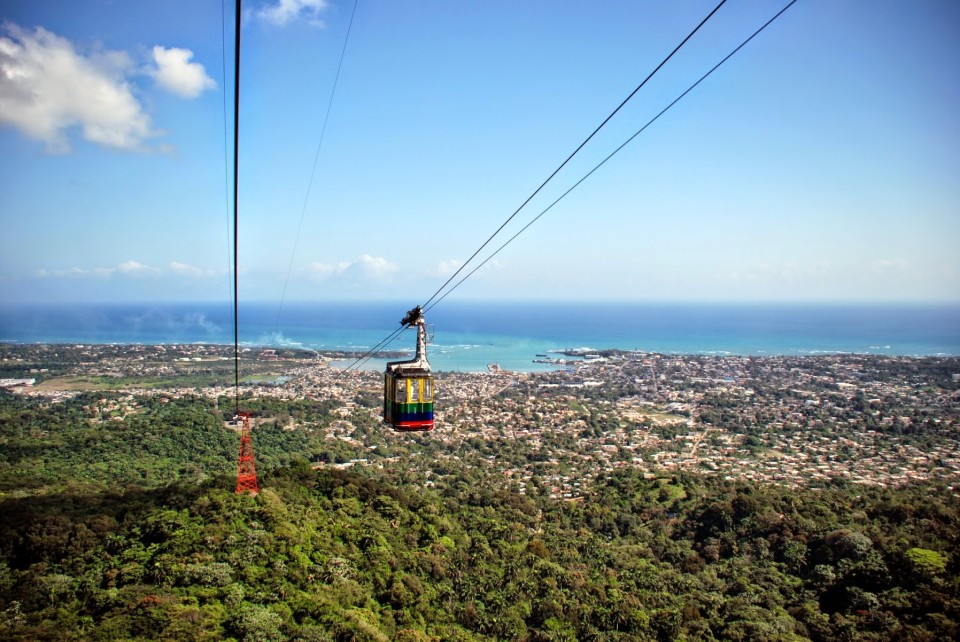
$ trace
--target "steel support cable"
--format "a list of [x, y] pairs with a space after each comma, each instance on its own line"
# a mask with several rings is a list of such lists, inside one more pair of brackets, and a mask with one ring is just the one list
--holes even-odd
[[[431, 303], [453, 280], [504, 228], [554, 177], [613, 117], [692, 37], [727, 1], [721, 0], [716, 6], [657, 66], [593, 131], [550, 175], [500, 226], [447, 280], [421, 307], [427, 310], [433, 307]], [[399, 331], [394, 331], [372, 349], [347, 366], [343, 371], [344, 373], [370, 358], [380, 347], [390, 343], [399, 335]]]
[[371, 358], [380, 350], [396, 339], [406, 328], [403, 326], [393, 331], [373, 347], [356, 359], [341, 371], [340, 378], [351, 369], [358, 368]]
[[359, 0], [355, 0], [341, 52], [339, 61], [327, 107], [315, 156], [299, 222], [286, 278], [283, 286], [274, 329], [275, 334], [277, 331], [288, 285], [292, 271], [295, 255], [298, 245], [307, 208], [326, 131], [344, 59], [352, 28], [357, 7]]
[[226, 252], [227, 262], [227, 275], [228, 291], [230, 291], [230, 301], [231, 309], [233, 303], [231, 245], [232, 230], [230, 194], [229, 165], [228, 120], [228, 108], [226, 86], [227, 70], [226, 65], [225, 6], [226, 0], [221, 0], [221, 48], [222, 76], [224, 85], [222, 93], [223, 121], [224, 171], [224, 194], [225, 212], [227, 216]]
[[233, 249], [233, 300], [235, 353], [234, 357], [235, 373], [235, 412], [239, 415], [239, 316], [238, 293], [238, 231], [239, 141], [240, 73], [241, 4], [242, 0], [236, 0], [235, 30], [234, 117], [233, 199], [234, 224]]
[[[491, 260], [508, 245], [605, 164], [689, 93], [777, 19], [794, 4], [796, 0], [790, 2], [732, 51], [715, 65], [629, 138], [612, 152], [528, 223], [432, 304], [425, 308], [425, 313], [437, 305], [471, 276]], [[393, 340], [398, 333], [395, 333], [377, 345], [375, 349]]]
[[422, 306], [424, 310], [466, 267], [504, 228], [566, 165], [620, 110], [694, 35], [727, 1], [721, 0], [717, 5], [657, 66], [595, 129], [543, 182], [452, 275], [447, 280]]
[[438, 304], [487, 263], [538, 220], [630, 143], [638, 136], [707, 78], [791, 7], [798, 0], [792, 0], [745, 40], [651, 119], [623, 143], [619, 146], [534, 218], [440, 297], [429, 306], [424, 309], [425, 314]]

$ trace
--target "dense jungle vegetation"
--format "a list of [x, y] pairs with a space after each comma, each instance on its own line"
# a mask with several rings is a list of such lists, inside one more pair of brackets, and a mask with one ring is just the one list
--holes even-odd
[[[836, 484], [818, 489], [795, 489], [688, 475], [668, 475], [647, 480], [630, 470], [598, 478], [581, 501], [555, 501], [533, 481], [524, 494], [505, 480], [491, 445], [466, 441], [458, 452], [445, 452], [431, 435], [392, 436], [360, 411], [351, 418], [355, 442], [326, 436], [338, 418], [327, 401], [249, 401], [260, 422], [254, 434], [261, 493], [255, 497], [234, 493], [239, 436], [223, 426], [224, 413], [206, 399], [90, 393], [51, 405], [0, 392], [0, 639], [9, 640], [690, 640], [943, 640], [960, 638], [960, 504], [953, 489], [925, 484], [894, 489]], [[360, 458], [374, 465], [337, 469], [330, 465]]]

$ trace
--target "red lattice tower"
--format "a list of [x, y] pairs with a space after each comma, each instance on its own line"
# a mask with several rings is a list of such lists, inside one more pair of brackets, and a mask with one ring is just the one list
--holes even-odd
[[253, 446], [251, 432], [250, 415], [246, 413], [238, 413], [238, 420], [242, 422], [238, 477], [236, 493], [240, 494], [247, 492], [256, 495], [259, 491], [255, 468]]

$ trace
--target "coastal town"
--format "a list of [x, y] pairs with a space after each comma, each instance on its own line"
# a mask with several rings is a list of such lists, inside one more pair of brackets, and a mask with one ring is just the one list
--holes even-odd
[[[328, 401], [331, 413], [284, 425], [287, 430], [320, 431], [328, 442], [354, 454], [316, 465], [387, 467], [396, 462], [403, 448], [428, 444], [435, 458], [409, 456], [404, 463], [428, 479], [439, 474], [443, 460], [469, 461], [495, 471], [522, 493], [534, 486], [558, 499], [576, 500], [597, 476], [629, 466], [653, 478], [679, 471], [794, 486], [815, 486], [839, 480], [855, 484], [894, 486], [914, 481], [938, 481], [952, 486], [960, 481], [960, 358], [841, 355], [748, 357], [744, 356], [672, 355], [617, 351], [571, 352], [561, 355], [566, 366], [553, 372], [517, 373], [494, 368], [484, 373], [436, 373], [436, 430], [418, 435], [393, 433], [381, 423], [381, 374], [376, 371], [343, 371], [337, 354], [246, 348], [239, 363], [243, 398], [273, 399], [280, 403], [303, 399]], [[54, 404], [83, 392], [104, 391], [104, 398], [90, 418], [103, 421], [135, 414], [143, 397], [233, 397], [234, 365], [233, 347], [196, 345], [136, 346], [24, 345], [0, 344], [0, 388]]]

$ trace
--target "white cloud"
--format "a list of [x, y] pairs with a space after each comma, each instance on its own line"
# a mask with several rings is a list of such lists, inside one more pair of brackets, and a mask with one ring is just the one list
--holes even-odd
[[320, 281], [325, 280], [333, 275], [337, 273], [338, 269], [345, 269], [349, 264], [345, 262], [333, 265], [317, 262], [310, 265], [309, 268], [310, 275], [313, 280]]
[[52, 268], [41, 268], [36, 271], [36, 275], [41, 278], [55, 277], [60, 278], [75, 278], [92, 277], [107, 278], [115, 275], [133, 277], [173, 275], [195, 277], [206, 277], [215, 276], [223, 273], [210, 269], [206, 269], [176, 261], [171, 261], [165, 269], [151, 266], [135, 260], [130, 260], [111, 267], [101, 266], [90, 268], [73, 267], [68, 269]]
[[333, 278], [349, 282], [367, 282], [388, 280], [392, 274], [398, 270], [397, 266], [384, 258], [365, 254], [352, 261], [346, 261], [340, 262], [335, 265], [320, 263], [315, 263], [310, 266], [310, 274], [314, 281], [321, 281]]
[[155, 274], [159, 273], [159, 270], [150, 266], [138, 262], [138, 261], [131, 260], [118, 264], [117, 269], [121, 274], [130, 275], [140, 275]]
[[302, 19], [315, 26], [323, 26], [323, 21], [319, 18], [320, 14], [327, 6], [326, 0], [276, 0], [276, 4], [270, 5], [256, 12], [256, 17], [277, 26], [284, 26], [293, 21]]
[[74, 267], [67, 269], [51, 269], [41, 268], [37, 270], [37, 276], [41, 278], [55, 277], [58, 278], [83, 277], [91, 273], [91, 272], [78, 267]]
[[[475, 276], [480, 277], [490, 272], [500, 270], [503, 266], [498, 259], [492, 259], [483, 264], [474, 275]], [[470, 274], [473, 268], [468, 271], [464, 271], [463, 275]]]
[[205, 269], [188, 264], [176, 261], [171, 261], [168, 266], [170, 271], [175, 274], [186, 276], [201, 277], [214, 276], [219, 273], [215, 270]]
[[31, 32], [8, 22], [2, 29], [7, 35], [0, 37], [0, 122], [14, 127], [30, 137], [44, 142], [49, 152], [64, 153], [70, 150], [65, 131], [77, 126], [86, 140], [108, 147], [131, 150], [142, 149], [146, 140], [157, 135], [148, 116], [142, 109], [125, 77], [133, 68], [128, 56], [122, 52], [101, 51], [85, 57], [77, 52], [69, 41], [40, 27]]
[[191, 50], [178, 48], [166, 48], [162, 46], [154, 46], [152, 52], [157, 69], [151, 73], [159, 86], [171, 92], [184, 98], [197, 98], [204, 90], [216, 88], [216, 82], [207, 75], [203, 65], [195, 62], [190, 62], [194, 55]]
[[375, 278], [385, 278], [398, 270], [397, 266], [386, 259], [381, 257], [375, 257], [364, 254], [351, 264], [350, 269], [355, 271], [366, 277]]
[[462, 261], [455, 260], [445, 260], [440, 262], [427, 270], [427, 276], [438, 278], [449, 278], [462, 265]]
[[37, 276], [41, 278], [53, 277], [62, 278], [81, 278], [90, 276], [104, 278], [112, 276], [119, 268], [105, 267], [96, 267], [89, 269], [85, 269], [77, 267], [73, 267], [68, 269], [59, 269], [55, 268], [51, 269], [41, 268], [37, 270]]

